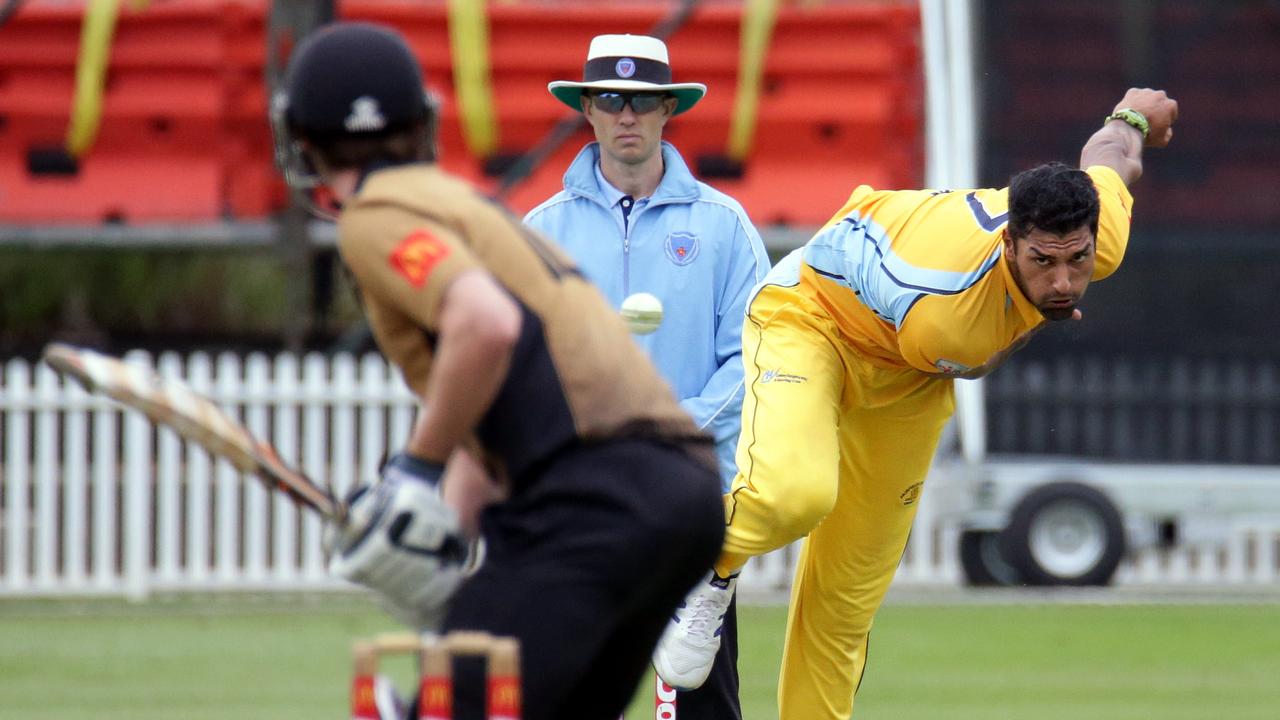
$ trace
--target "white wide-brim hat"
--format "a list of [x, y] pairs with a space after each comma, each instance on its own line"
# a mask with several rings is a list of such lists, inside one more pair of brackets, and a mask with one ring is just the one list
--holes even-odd
[[673, 83], [667, 48], [663, 41], [654, 37], [634, 35], [599, 35], [591, 40], [581, 82], [555, 81], [548, 84], [548, 90], [559, 100], [575, 110], [581, 111], [580, 98], [584, 90], [611, 90], [623, 92], [667, 92], [678, 100], [674, 114], [679, 114], [693, 107], [706, 94], [706, 85], [698, 83]]

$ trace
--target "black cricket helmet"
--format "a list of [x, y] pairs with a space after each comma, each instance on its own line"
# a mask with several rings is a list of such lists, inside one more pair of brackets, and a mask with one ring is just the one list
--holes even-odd
[[305, 195], [319, 185], [319, 179], [304, 150], [305, 145], [322, 148], [338, 141], [358, 138], [375, 139], [421, 126], [426, 128], [426, 143], [433, 143], [436, 104], [425, 88], [422, 70], [402, 35], [387, 27], [362, 22], [340, 22], [326, 25], [303, 39], [292, 53], [281, 86], [272, 99], [271, 118], [277, 164], [291, 188]]

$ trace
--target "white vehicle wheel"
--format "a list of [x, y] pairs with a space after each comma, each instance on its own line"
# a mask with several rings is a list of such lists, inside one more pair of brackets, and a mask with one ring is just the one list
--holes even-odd
[[1120, 513], [1105, 495], [1094, 488], [1073, 482], [1059, 482], [1039, 487], [1028, 493], [1013, 511], [1009, 525], [1001, 534], [1001, 544], [1005, 557], [1030, 585], [1104, 585], [1109, 583], [1124, 554], [1125, 540]]
[[1106, 549], [1105, 524], [1093, 508], [1077, 501], [1065, 500], [1046, 507], [1032, 519], [1028, 540], [1030, 553], [1040, 567], [1057, 577], [1073, 577], [1081, 575], [1097, 565], [1101, 561]]

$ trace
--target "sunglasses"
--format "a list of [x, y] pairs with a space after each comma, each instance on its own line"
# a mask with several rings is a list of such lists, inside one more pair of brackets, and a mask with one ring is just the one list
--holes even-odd
[[590, 101], [596, 109], [609, 114], [619, 114], [628, 105], [638, 115], [654, 112], [661, 107], [669, 95], [661, 93], [645, 92], [629, 93], [605, 92], [590, 95]]

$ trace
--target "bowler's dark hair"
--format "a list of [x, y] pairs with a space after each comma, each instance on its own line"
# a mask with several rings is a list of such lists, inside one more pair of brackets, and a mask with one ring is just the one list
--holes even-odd
[[1059, 162], [1050, 162], [1015, 175], [1009, 185], [1009, 214], [1007, 232], [1012, 239], [1023, 238], [1035, 228], [1059, 236], [1087, 225], [1096, 238], [1099, 214], [1099, 198], [1092, 180], [1086, 172]]

